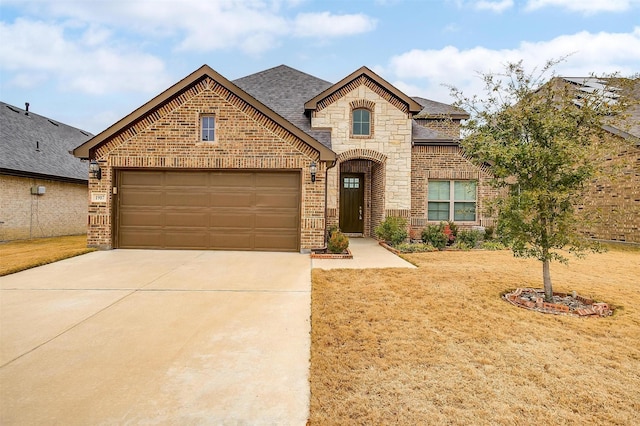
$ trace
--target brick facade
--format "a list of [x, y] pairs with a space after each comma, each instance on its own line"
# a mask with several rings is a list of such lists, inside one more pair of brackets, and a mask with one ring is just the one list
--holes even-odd
[[[118, 186], [114, 179], [116, 169], [158, 168], [163, 169], [243, 169], [256, 170], [273, 169], [302, 171], [301, 199], [300, 248], [304, 250], [323, 246], [325, 223], [325, 163], [319, 161], [318, 153], [301, 140], [210, 78], [204, 78], [132, 124], [113, 135], [96, 149], [95, 156], [102, 169], [102, 180], [90, 179], [89, 191], [107, 194], [107, 203], [89, 203], [89, 245], [104, 248], [112, 248], [114, 239], [113, 207], [114, 203], [113, 187]], [[214, 115], [216, 124], [215, 142], [199, 142], [201, 114]], [[308, 170], [311, 162], [316, 162], [318, 167], [316, 182], [312, 182]]]
[[591, 238], [602, 240], [640, 244], [640, 146], [627, 144], [618, 145], [618, 149], [607, 156], [605, 160], [605, 167], [607, 174], [596, 179], [586, 188], [583, 199], [584, 203], [578, 206], [577, 210], [581, 217], [582, 231]]
[[427, 210], [428, 184], [429, 180], [471, 180], [477, 182], [476, 209], [476, 222], [460, 222], [461, 227], [470, 227], [475, 225], [490, 226], [494, 224], [493, 218], [486, 212], [486, 203], [497, 194], [496, 189], [490, 186], [491, 175], [472, 164], [465, 156], [461, 148], [456, 146], [414, 146], [412, 150], [412, 186], [411, 233], [413, 237], [417, 237], [425, 226], [438, 222], [428, 222]]
[[[87, 232], [87, 185], [50, 180], [0, 175], [0, 241], [83, 234]], [[45, 186], [45, 193], [41, 195], [31, 195], [31, 188], [35, 186]]]

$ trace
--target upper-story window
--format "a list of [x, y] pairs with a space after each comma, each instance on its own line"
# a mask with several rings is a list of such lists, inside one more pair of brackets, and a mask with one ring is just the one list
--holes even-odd
[[371, 113], [368, 109], [360, 108], [352, 110], [352, 135], [357, 136], [367, 136], [371, 135]]
[[215, 141], [215, 117], [211, 115], [205, 115], [201, 117], [201, 141], [210, 142]]

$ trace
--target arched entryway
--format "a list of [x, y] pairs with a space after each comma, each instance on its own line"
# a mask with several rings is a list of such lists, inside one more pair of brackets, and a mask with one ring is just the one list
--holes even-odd
[[343, 152], [338, 157], [338, 168], [339, 172], [337, 194], [337, 214], [338, 224], [342, 231], [348, 234], [360, 234], [364, 236], [373, 236], [375, 227], [384, 219], [385, 191], [385, 170], [386, 156], [376, 151], [359, 149]]

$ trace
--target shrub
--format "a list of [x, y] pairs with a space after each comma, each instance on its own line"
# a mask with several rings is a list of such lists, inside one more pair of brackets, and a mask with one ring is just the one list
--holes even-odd
[[430, 244], [426, 243], [401, 243], [394, 247], [399, 251], [403, 253], [413, 253], [430, 252], [438, 250]]
[[332, 233], [330, 238], [328, 242], [328, 248], [329, 252], [336, 254], [343, 253], [347, 249], [349, 245], [349, 241], [348, 237], [341, 232], [342, 231], [336, 229]]
[[493, 226], [487, 226], [486, 228], [485, 226], [484, 236], [484, 240], [487, 241], [493, 240], [495, 237], [495, 227]]
[[471, 248], [475, 248], [481, 236], [480, 231], [474, 230], [461, 230], [457, 236], [457, 241], [465, 244]]
[[464, 251], [470, 251], [473, 247], [471, 246], [467, 243], [463, 241], [459, 240], [450, 247]]
[[423, 229], [421, 237], [423, 242], [431, 245], [439, 250], [443, 250], [446, 246], [448, 242], [448, 236], [443, 232], [443, 228], [442, 224], [440, 225], [430, 225]]
[[405, 241], [408, 236], [407, 229], [407, 220], [403, 218], [389, 216], [380, 225], [375, 228], [375, 233], [378, 238], [386, 242], [390, 242], [393, 247]]
[[339, 226], [335, 224], [330, 226], [327, 229], [327, 240], [330, 240], [334, 232], [339, 231], [340, 231]]
[[503, 250], [507, 247], [504, 244], [498, 241], [486, 241], [480, 246], [484, 249], [489, 250]]

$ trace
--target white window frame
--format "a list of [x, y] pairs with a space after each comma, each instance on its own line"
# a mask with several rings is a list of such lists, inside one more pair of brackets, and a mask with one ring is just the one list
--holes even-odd
[[[432, 222], [439, 221], [470, 222], [476, 222], [478, 219], [478, 181], [474, 180], [459, 180], [437, 179], [430, 179], [427, 185], [432, 182], [449, 182], [449, 199], [431, 199], [427, 193], [427, 219]], [[455, 200], [455, 182], [469, 183], [473, 183], [475, 186], [474, 200]], [[455, 207], [456, 203], [474, 203], [474, 218], [471, 220], [455, 220]], [[448, 219], [429, 219], [429, 202], [440, 203], [448, 203], [449, 208]]]
[[[199, 137], [199, 141], [205, 143], [211, 143], [216, 141], [217, 136], [216, 119], [215, 115], [211, 114], [202, 114], [200, 117], [200, 127], [199, 125], [200, 132]], [[213, 127], [205, 127], [205, 122], [208, 118], [213, 120]], [[213, 138], [209, 139], [204, 137], [205, 135], [205, 131], [213, 134]]]

